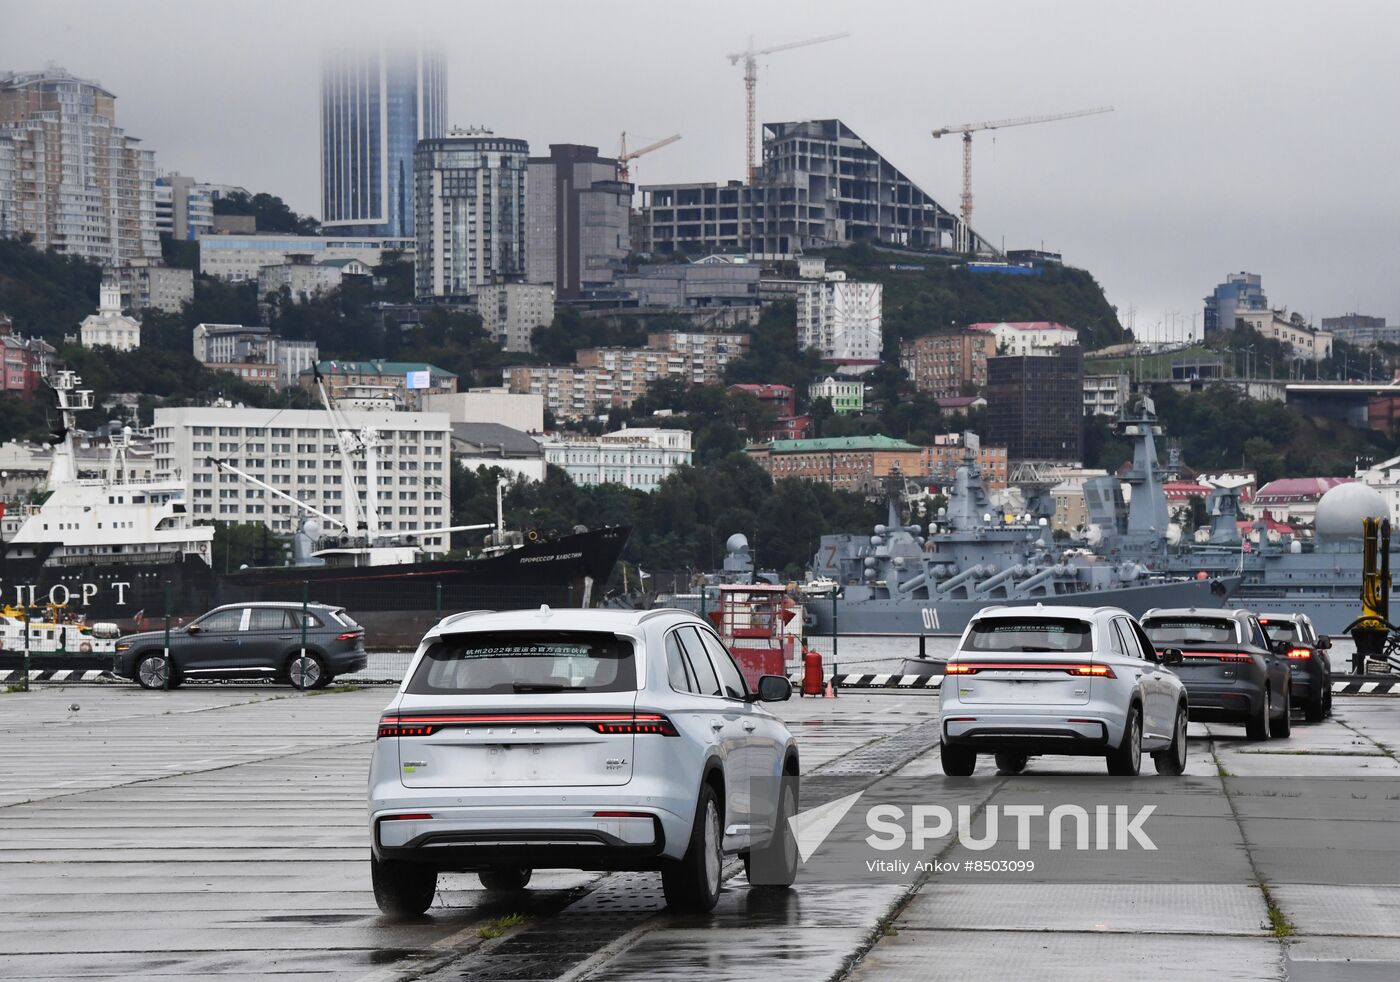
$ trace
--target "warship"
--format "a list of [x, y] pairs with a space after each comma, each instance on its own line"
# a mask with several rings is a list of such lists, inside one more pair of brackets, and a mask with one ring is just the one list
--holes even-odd
[[[1109, 558], [1140, 563], [1157, 575], [1239, 579], [1241, 585], [1229, 596], [1228, 605], [1259, 611], [1307, 614], [1320, 634], [1342, 637], [1358, 613], [1363, 562], [1362, 523], [1365, 517], [1388, 518], [1386, 502], [1377, 490], [1359, 482], [1341, 484], [1327, 491], [1318, 502], [1312, 539], [1288, 534], [1271, 538], [1267, 520], [1256, 519], [1242, 535], [1239, 491], [1230, 488], [1213, 491], [1206, 503], [1211, 522], [1202, 542], [1178, 541], [1170, 532], [1167, 503], [1154, 439], [1162, 433], [1150, 399], [1118, 421], [1118, 431], [1134, 444], [1132, 468], [1122, 477], [1095, 478], [1085, 483], [1086, 506], [1096, 551]], [[1123, 501], [1122, 484], [1131, 488], [1126, 508]]]
[[[1240, 576], [1229, 572], [1181, 575], [1134, 555], [1110, 555], [1079, 544], [1055, 543], [1050, 526], [1054, 502], [1044, 490], [1030, 496], [1024, 514], [1011, 513], [992, 504], [976, 460], [979, 438], [964, 434], [964, 457], [947, 489], [948, 503], [927, 526], [900, 523], [895, 501], [890, 502], [888, 522], [868, 536], [845, 534], [823, 536], [810, 571], [807, 611], [812, 634], [958, 635], [977, 611], [993, 605], [1038, 603], [1094, 607], [1114, 605], [1138, 616], [1155, 607], [1223, 607], [1240, 584]], [[1137, 527], [1147, 513], [1142, 507], [1123, 515], [1123, 532], [1147, 542], [1166, 541], [1167, 522]], [[820, 591], [837, 591], [836, 602], [812, 602]]]

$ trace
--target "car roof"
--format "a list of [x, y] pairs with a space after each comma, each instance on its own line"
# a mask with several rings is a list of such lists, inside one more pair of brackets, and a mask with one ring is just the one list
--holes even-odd
[[1244, 620], [1252, 616], [1251, 612], [1234, 608], [1196, 608], [1154, 608], [1145, 612], [1142, 619], [1154, 619], [1164, 617], [1208, 617], [1229, 620]]
[[975, 620], [1004, 617], [1025, 617], [1030, 616], [1071, 619], [1090, 621], [1100, 614], [1108, 615], [1127, 614], [1121, 608], [1105, 606], [1091, 608], [1082, 606], [1030, 604], [1023, 604], [1012, 606], [993, 606], [984, 608], [974, 615]]
[[472, 633], [496, 631], [545, 630], [636, 631], [646, 622], [661, 621], [668, 626], [672, 623], [705, 623], [696, 613], [676, 608], [660, 608], [648, 610], [553, 608], [543, 605], [539, 608], [507, 611], [476, 610], [449, 614], [428, 630], [425, 637], [454, 633]]
[[[247, 601], [226, 604], [213, 608], [206, 613], [213, 613], [221, 610], [247, 607], [260, 608], [300, 609], [304, 606], [301, 602], [288, 601], [284, 602], [278, 601]], [[307, 603], [304, 607], [311, 608], [333, 610], [344, 609], [336, 605], [331, 605], [313, 601]]]

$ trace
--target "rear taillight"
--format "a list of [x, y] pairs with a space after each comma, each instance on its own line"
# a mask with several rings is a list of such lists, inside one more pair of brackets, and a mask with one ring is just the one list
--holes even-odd
[[1183, 652], [1184, 658], [1207, 659], [1212, 659], [1224, 662], [1252, 662], [1253, 656], [1247, 654], [1222, 652]]
[[1298, 660], [1306, 660], [1311, 658], [1311, 651], [1306, 648], [1294, 648], [1289, 650], [1287, 655], [1289, 659]]
[[674, 725], [666, 716], [656, 713], [519, 713], [515, 714], [481, 714], [401, 716], [386, 716], [380, 720], [377, 737], [399, 737], [428, 736], [448, 728], [584, 726], [602, 734], [652, 734], [666, 736], [680, 736]]
[[337, 636], [337, 640], [341, 641], [354, 640], [359, 638], [363, 635], [363, 631], [348, 631], [342, 633]]
[[1111, 668], [1107, 665], [1087, 664], [1065, 664], [1034, 662], [1028, 663], [998, 663], [994, 662], [980, 663], [964, 663], [948, 663], [945, 668], [945, 674], [954, 675], [973, 675], [983, 671], [1034, 671], [1050, 673], [1061, 672], [1076, 676], [1112, 678], [1116, 677]]

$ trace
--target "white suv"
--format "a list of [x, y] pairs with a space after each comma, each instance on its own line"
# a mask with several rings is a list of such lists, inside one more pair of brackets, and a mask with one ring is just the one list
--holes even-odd
[[522, 890], [535, 868], [660, 871], [669, 906], [708, 911], [718, 899], [723, 856], [741, 854], [754, 883], [790, 886], [798, 864], [788, 819], [797, 812], [798, 754], [792, 734], [761, 702], [787, 700], [792, 686], [783, 676], [764, 676], [751, 693], [738, 666], [709, 625], [689, 612], [674, 610], [635, 612], [542, 608], [536, 611], [462, 613], [445, 618], [424, 636], [399, 691], [382, 715], [368, 782], [372, 877], [377, 903], [387, 914], [418, 915], [432, 903], [439, 871], [475, 871], [488, 890]]
[[1143, 750], [1151, 751], [1158, 773], [1180, 775], [1186, 764], [1187, 694], [1181, 682], [1168, 666], [1182, 662], [1182, 652], [1167, 648], [1159, 655], [1137, 621], [1121, 609], [1037, 605], [983, 608], [970, 622], [947, 668], [940, 695], [941, 757], [944, 773], [958, 777], [973, 774], [978, 753], [994, 753], [1000, 773], [1015, 774], [1024, 769], [1030, 757], [1043, 754], [1104, 756], [1111, 775], [1137, 775]]

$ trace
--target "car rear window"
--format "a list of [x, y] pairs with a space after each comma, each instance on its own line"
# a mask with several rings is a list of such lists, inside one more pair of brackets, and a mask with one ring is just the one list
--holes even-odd
[[1091, 625], [1073, 618], [991, 618], [973, 623], [962, 650], [984, 652], [1088, 652], [1092, 650]]
[[1235, 622], [1225, 619], [1187, 618], [1153, 618], [1143, 622], [1144, 629], [1155, 644], [1170, 643], [1198, 644], [1221, 643], [1235, 643], [1237, 639]]
[[464, 694], [571, 693], [619, 692], [637, 689], [634, 649], [630, 641], [612, 634], [593, 632], [535, 632], [467, 633], [446, 637], [432, 644], [419, 662], [406, 691], [417, 694], [447, 693]]
[[1260, 623], [1266, 631], [1270, 639], [1293, 642], [1303, 640], [1298, 625], [1290, 621], [1284, 620], [1277, 620], [1261, 619]]

